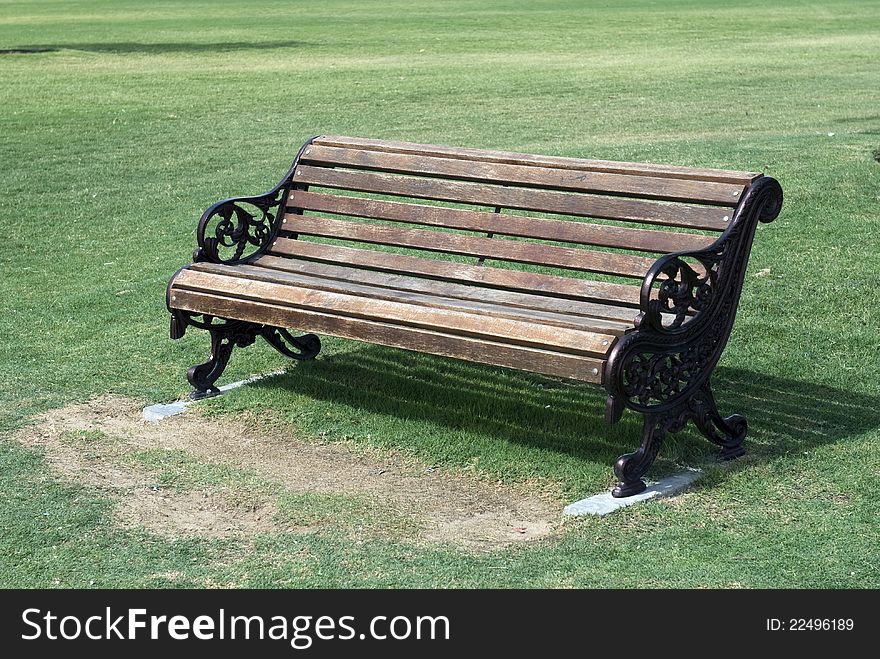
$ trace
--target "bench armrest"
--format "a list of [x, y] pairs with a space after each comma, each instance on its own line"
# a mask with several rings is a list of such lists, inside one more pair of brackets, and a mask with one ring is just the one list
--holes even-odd
[[[250, 197], [230, 198], [216, 203], [205, 211], [199, 221], [196, 234], [198, 245], [193, 255], [194, 262], [205, 261], [216, 263], [233, 264], [238, 263], [265, 250], [274, 233], [280, 200], [284, 195], [282, 190], [275, 189], [263, 195]], [[248, 249], [255, 246], [255, 250]]]
[[665, 414], [671, 424], [693, 412], [681, 407], [707, 380], [725, 347], [735, 316], [752, 242], [758, 221], [769, 222], [777, 217], [782, 205], [782, 190], [776, 180], [762, 176], [752, 184], [742, 197], [729, 226], [711, 246], [702, 250], [672, 253], [659, 258], [648, 271], [641, 288], [640, 313], [636, 318], [635, 327], [615, 342], [605, 364], [604, 383], [609, 395], [606, 405], [606, 419], [612, 424], [619, 419], [625, 406], [645, 414]]
[[231, 198], [219, 201], [208, 208], [200, 218], [196, 233], [198, 246], [193, 255], [194, 262], [204, 261], [231, 265], [245, 261], [265, 252], [277, 234], [287, 197], [292, 184], [292, 177], [302, 154], [312, 142], [312, 137], [302, 147], [284, 178], [270, 191], [262, 195]]
[[727, 229], [712, 245], [702, 250], [671, 253], [660, 257], [648, 271], [641, 286], [640, 303], [641, 313], [637, 320], [637, 328], [665, 334], [685, 333], [712, 316], [725, 299], [733, 295], [738, 299], [757, 221], [769, 222], [776, 218], [781, 208], [782, 192], [778, 182], [768, 177], [761, 177], [746, 191]]
[[641, 313], [637, 322], [638, 329], [650, 328], [655, 331], [665, 333], [683, 331], [683, 327], [711, 306], [718, 281], [718, 270], [721, 260], [718, 251], [706, 249], [694, 252], [679, 252], [665, 255], [657, 260], [649, 270], [641, 286], [640, 303]]

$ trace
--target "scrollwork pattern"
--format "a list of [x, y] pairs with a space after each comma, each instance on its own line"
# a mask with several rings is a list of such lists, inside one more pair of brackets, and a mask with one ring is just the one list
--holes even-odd
[[313, 137], [303, 145], [285, 176], [273, 189], [262, 195], [226, 199], [216, 203], [207, 209], [200, 218], [196, 231], [198, 245], [192, 257], [195, 262], [209, 262], [230, 265], [246, 261], [267, 250], [279, 230], [279, 220], [283, 212], [289, 191], [298, 187], [293, 183], [293, 175], [304, 153], [312, 145]]
[[605, 365], [605, 386], [609, 393], [605, 419], [614, 424], [627, 407], [645, 415], [642, 444], [636, 452], [621, 456], [615, 468], [620, 481], [614, 491], [615, 496], [630, 496], [645, 488], [641, 477], [654, 461], [665, 433], [681, 430], [690, 419], [708, 439], [722, 448], [721, 457], [726, 459], [743, 454], [742, 444], [747, 428], [746, 420], [738, 414], [723, 418], [719, 415], [709, 383], [710, 376], [722, 353], [732, 329], [753, 237], [758, 221], [770, 222], [778, 215], [782, 201], [782, 192], [778, 182], [763, 176], [747, 189], [728, 228], [711, 247], [703, 250], [670, 254], [660, 258], [647, 273], [641, 289], [640, 313], [633, 328], [617, 341]]
[[[262, 196], [225, 200], [208, 209], [199, 222], [197, 234], [198, 247], [194, 253], [194, 262], [205, 261], [216, 263], [232, 264], [240, 262], [256, 253], [265, 250], [275, 233], [275, 223], [282, 200], [286, 195], [282, 188]], [[243, 205], [251, 206], [256, 212], [250, 212]], [[250, 247], [255, 248], [250, 252], [246, 252]]]
[[720, 266], [723, 256], [723, 249], [691, 256], [702, 265], [702, 275], [683, 258], [676, 256], [665, 262], [659, 272], [664, 278], [657, 289], [657, 299], [651, 299], [648, 305], [648, 315], [651, 319], [652, 324], [663, 324], [663, 315], [671, 316], [671, 320], [664, 325], [665, 330], [679, 329], [689, 316], [709, 308], [715, 296]]
[[262, 336], [272, 347], [285, 356], [297, 360], [312, 360], [321, 350], [321, 341], [314, 333], [295, 337], [287, 329], [255, 323], [215, 317], [207, 314], [194, 314], [176, 309], [172, 311], [171, 338], [176, 339], [182, 337], [187, 326], [208, 330], [211, 337], [211, 351], [208, 360], [189, 369], [187, 377], [194, 389], [190, 396], [194, 400], [218, 394], [219, 390], [214, 384], [223, 372], [235, 347], [244, 348], [253, 344], [258, 336]]
[[630, 405], [646, 411], [654, 407], [660, 406], [681, 396], [698, 383], [711, 370], [724, 347], [724, 341], [733, 319], [718, 313], [716, 320], [697, 341], [663, 347], [659, 345], [638, 349], [637, 345], [627, 353], [622, 362], [621, 390]]

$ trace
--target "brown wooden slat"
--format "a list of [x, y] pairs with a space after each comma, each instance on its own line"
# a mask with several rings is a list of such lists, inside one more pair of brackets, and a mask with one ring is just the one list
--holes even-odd
[[437, 330], [446, 333], [461, 335], [579, 355], [602, 357], [609, 351], [614, 338], [611, 334], [584, 331], [501, 318], [488, 319], [476, 313], [425, 307], [413, 304], [366, 298], [354, 295], [302, 288], [184, 269], [175, 278], [172, 291], [183, 289], [206, 293], [222, 292], [223, 296], [290, 307], [331, 315], [380, 321], [403, 326]]
[[596, 224], [578, 221], [553, 220], [481, 211], [476, 211], [327, 194], [296, 190], [291, 192], [287, 205], [300, 209], [351, 216], [483, 232], [494, 234], [627, 249], [665, 254], [673, 251], [702, 249], [714, 243], [715, 237], [697, 234], [686, 234], [667, 231]]
[[376, 140], [338, 136], [319, 136], [312, 144], [348, 148], [358, 148], [383, 152], [430, 155], [467, 160], [561, 168], [636, 175], [659, 176], [749, 185], [761, 173], [705, 168], [697, 168], [660, 164], [625, 162], [541, 155], [413, 143], [388, 140]]
[[528, 165], [496, 163], [474, 160], [469, 161], [432, 155], [372, 151], [359, 148], [342, 148], [312, 144], [299, 161], [304, 164], [319, 164], [402, 174], [409, 174], [507, 185], [603, 194], [641, 197], [655, 199], [713, 204], [730, 207], [735, 206], [744, 190], [744, 185], [682, 179], [674, 179], [650, 176], [543, 167], [532, 164]]
[[[654, 259], [626, 254], [590, 251], [590, 250], [476, 236], [406, 228], [309, 216], [291, 216], [296, 219], [287, 223], [284, 228], [297, 234], [367, 243], [410, 248], [428, 251], [480, 257], [522, 263], [609, 274], [638, 279], [643, 279], [648, 269], [654, 264]], [[278, 242], [286, 239], [279, 237]]]
[[286, 240], [272, 247], [272, 253], [334, 264], [342, 264], [384, 272], [413, 274], [451, 282], [466, 282], [471, 285], [553, 296], [570, 299], [601, 302], [629, 307], [639, 307], [640, 287], [632, 285], [585, 280], [546, 274], [451, 262], [335, 245], [329, 245], [299, 240]]
[[232, 266], [207, 263], [199, 263], [191, 266], [191, 270], [286, 285], [354, 295], [371, 299], [393, 301], [441, 309], [464, 311], [494, 318], [506, 318], [580, 330], [606, 333], [619, 336], [632, 327], [632, 323], [596, 318], [589, 318], [488, 302], [484, 300], [472, 300], [439, 296], [435, 291], [419, 292], [365, 285], [354, 282], [243, 264]]
[[295, 327], [302, 332], [313, 332], [466, 360], [599, 384], [602, 383], [604, 360], [597, 359], [443, 333], [433, 330], [397, 326], [381, 322], [347, 318], [275, 305], [182, 290], [175, 290], [172, 308], [283, 327]]
[[724, 230], [732, 213], [729, 209], [636, 199], [629, 199], [521, 188], [384, 174], [362, 171], [350, 171], [302, 165], [297, 168], [294, 179], [297, 183], [356, 191], [480, 205], [588, 217], [720, 231]]
[[[326, 263], [264, 255], [251, 262], [256, 266], [270, 270], [304, 274], [312, 277], [356, 283], [399, 291], [409, 291], [434, 294], [442, 297], [487, 302], [510, 307], [548, 311], [587, 319], [596, 318], [617, 321], [631, 327], [637, 312], [632, 308], [496, 289], [424, 278], [416, 275], [380, 272]], [[193, 268], [204, 267], [206, 264], [193, 264]]]

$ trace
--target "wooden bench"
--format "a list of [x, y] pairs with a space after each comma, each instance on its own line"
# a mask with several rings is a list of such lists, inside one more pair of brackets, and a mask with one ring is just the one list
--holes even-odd
[[642, 478], [656, 456], [665, 433], [681, 430], [690, 419], [727, 459], [742, 455], [747, 422], [739, 415], [720, 417], [708, 381], [731, 331], [757, 221], [773, 221], [782, 206], [782, 191], [776, 180], [756, 173], [553, 157], [321, 135], [306, 142], [282, 181], [265, 195], [224, 200], [208, 208], [198, 224], [194, 263], [176, 272], [166, 291], [173, 339], [180, 338], [188, 325], [211, 332], [211, 359], [188, 370], [193, 399], [212, 394], [234, 346], [245, 347], [261, 336], [286, 357], [312, 360], [322, 345], [314, 334], [294, 336], [287, 327], [604, 385], [607, 390], [606, 419], [614, 424], [627, 407], [645, 415], [641, 447], [617, 459], [615, 496], [630, 496], [646, 488]]

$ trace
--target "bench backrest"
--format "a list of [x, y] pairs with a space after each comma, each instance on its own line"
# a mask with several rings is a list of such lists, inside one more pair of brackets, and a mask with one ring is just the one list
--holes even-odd
[[[513, 290], [536, 290], [557, 295], [637, 305], [638, 283], [659, 254], [707, 247], [728, 225], [741, 197], [758, 173], [552, 157], [339, 137], [321, 136], [305, 147], [295, 171], [281, 234], [268, 253], [450, 280], [472, 281]], [[600, 273], [599, 281], [585, 283], [583, 273]], [[519, 272], [513, 264], [525, 264], [529, 272]]]

